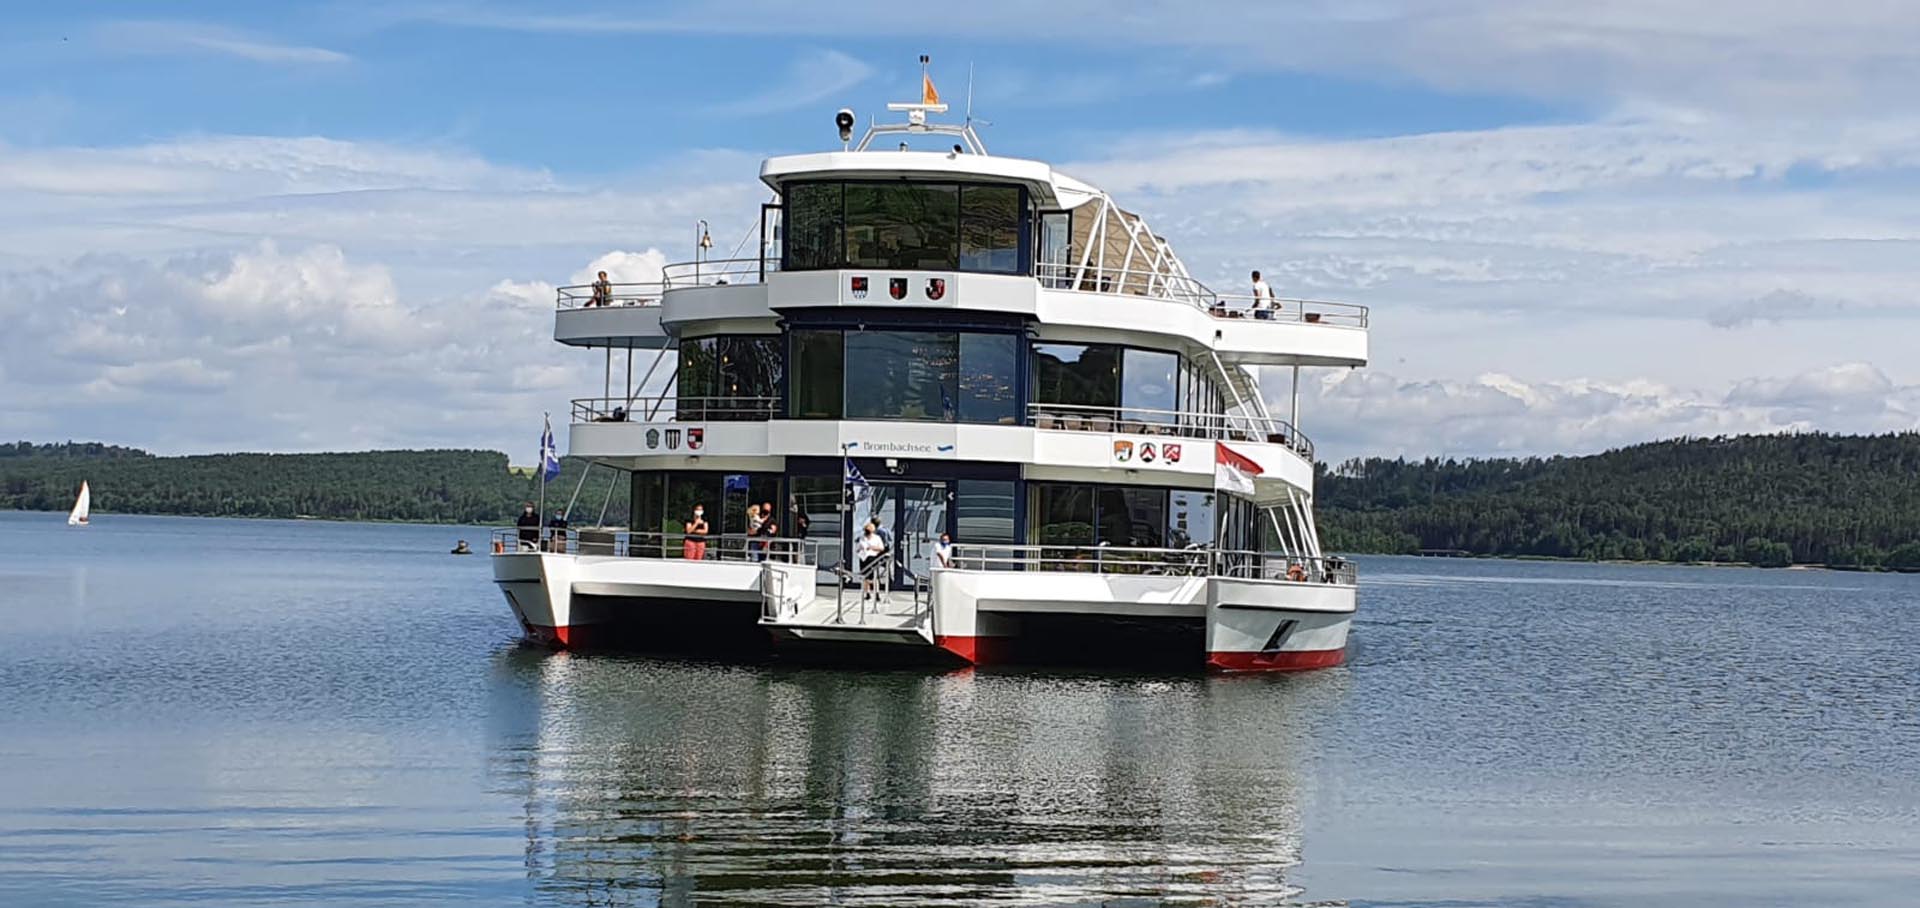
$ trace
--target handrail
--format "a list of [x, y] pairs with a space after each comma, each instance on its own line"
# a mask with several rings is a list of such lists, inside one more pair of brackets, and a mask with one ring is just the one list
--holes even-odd
[[1284, 420], [1271, 417], [1085, 405], [1034, 403], [1028, 405], [1028, 424], [1040, 429], [1104, 432], [1132, 435], [1155, 435], [1206, 440], [1245, 441], [1283, 445], [1311, 461], [1315, 455], [1312, 441]]
[[1259, 299], [1251, 295], [1219, 295], [1208, 311], [1215, 318], [1235, 319], [1250, 318], [1263, 321], [1276, 321], [1347, 327], [1367, 328], [1370, 311], [1365, 305], [1319, 300], [1284, 298]]
[[637, 398], [617, 397], [582, 398], [571, 401], [571, 422], [575, 424], [614, 422], [666, 423], [722, 421], [762, 421], [774, 418], [778, 414], [780, 400], [776, 397], [716, 397], [665, 397], [659, 410], [644, 414], [636, 411], [648, 401]]
[[611, 283], [604, 294], [598, 292], [594, 284], [573, 285], [556, 288], [556, 307], [561, 310], [586, 308], [621, 307], [639, 306], [644, 307], [657, 306], [667, 285], [660, 282], [646, 283]]
[[817, 564], [820, 540], [714, 533], [702, 536], [683, 533], [651, 532], [599, 527], [558, 528], [508, 527], [491, 530], [494, 555], [536, 552], [563, 554], [595, 554], [583, 549], [605, 547], [604, 553], [615, 557], [685, 560], [696, 551], [687, 547], [688, 541], [700, 544], [698, 560], [721, 562], [775, 562], [798, 564]]
[[748, 284], [757, 284], [763, 282], [765, 274], [779, 270], [780, 259], [776, 256], [715, 259], [670, 263], [661, 270], [666, 289], [681, 289], [691, 287]]
[[1206, 577], [1270, 581], [1354, 585], [1357, 581], [1357, 568], [1352, 561], [1337, 556], [1313, 557], [1284, 552], [1265, 552], [1192, 547], [1181, 549], [1144, 547], [959, 544], [954, 545], [954, 570], [1013, 570], [1051, 572]]
[[1202, 282], [1189, 276], [1154, 269], [1082, 267], [1072, 263], [1035, 263], [1034, 277], [1047, 289], [1174, 300], [1205, 309], [1215, 304], [1218, 296]]

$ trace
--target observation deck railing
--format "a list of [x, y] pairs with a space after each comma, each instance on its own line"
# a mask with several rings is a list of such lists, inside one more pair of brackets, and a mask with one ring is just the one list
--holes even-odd
[[765, 275], [779, 270], [780, 261], [777, 256], [701, 260], [668, 264], [662, 269], [665, 289], [680, 289], [690, 287], [764, 283]]
[[1116, 407], [1034, 403], [1028, 406], [1028, 424], [1040, 429], [1162, 436], [1207, 440], [1259, 442], [1284, 445], [1310, 461], [1314, 458], [1314, 443], [1285, 420], [1267, 417]]
[[610, 308], [659, 305], [662, 293], [667, 287], [665, 283], [654, 282], [650, 283], [612, 283], [608, 285], [608, 291], [604, 296], [597, 294], [594, 284], [563, 286], [556, 289], [557, 308], [561, 310], [593, 308]]
[[1242, 319], [1364, 328], [1368, 326], [1369, 309], [1361, 305], [1319, 300], [1281, 298], [1258, 300], [1250, 295], [1218, 295], [1208, 308], [1209, 314], [1217, 318]]
[[797, 564], [818, 564], [819, 540], [712, 533], [700, 537], [683, 533], [651, 532], [592, 527], [573, 528], [513, 527], [492, 530], [492, 550], [495, 555], [540, 552], [564, 554], [738, 563], [779, 562]]
[[1181, 576], [1352, 585], [1357, 582], [1357, 567], [1352, 561], [1336, 556], [1312, 557], [1280, 552], [1214, 549], [1196, 546], [1184, 548], [969, 544], [953, 545], [953, 567], [963, 570], [999, 570], [1156, 576]]
[[574, 399], [571, 403], [571, 423], [633, 422], [648, 423], [737, 421], [764, 421], [777, 416], [780, 400], [776, 397], [668, 397], [663, 399], [615, 397]]

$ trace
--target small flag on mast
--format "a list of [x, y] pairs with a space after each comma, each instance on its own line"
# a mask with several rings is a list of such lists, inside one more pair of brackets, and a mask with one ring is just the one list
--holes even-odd
[[923, 71], [923, 105], [937, 105], [941, 103], [940, 98], [934, 84], [931, 79], [929, 74]]
[[558, 476], [561, 470], [560, 461], [551, 428], [550, 415], [543, 413], [544, 427], [540, 442], [540, 469], [543, 482], [552, 480]]

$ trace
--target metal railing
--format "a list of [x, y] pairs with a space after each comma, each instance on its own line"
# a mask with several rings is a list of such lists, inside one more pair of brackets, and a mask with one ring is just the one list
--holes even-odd
[[777, 416], [780, 400], [776, 397], [669, 397], [658, 399], [615, 397], [574, 399], [571, 403], [571, 421], [576, 424], [594, 422], [639, 422], [646, 423], [736, 421], [764, 421]]
[[668, 264], [662, 269], [666, 289], [678, 289], [690, 287], [747, 284], [757, 284], [763, 282], [766, 274], [778, 271], [780, 262], [777, 256], [701, 260]]
[[1217, 318], [1234, 319], [1247, 319], [1364, 328], [1368, 326], [1369, 308], [1363, 305], [1317, 300], [1295, 299], [1256, 299], [1252, 295], [1216, 295], [1208, 307], [1209, 314]]
[[1028, 424], [1035, 428], [1228, 441], [1246, 441], [1284, 445], [1312, 461], [1314, 454], [1313, 442], [1284, 420], [1270, 417], [1115, 407], [1036, 403], [1028, 405]]
[[1001, 570], [1155, 576], [1212, 577], [1272, 581], [1353, 585], [1357, 582], [1357, 568], [1352, 561], [1335, 556], [1315, 558], [1287, 553], [1213, 549], [1195, 546], [1181, 549], [1107, 546], [1077, 546], [957, 544], [953, 547], [955, 570]]
[[1205, 308], [1214, 304], [1218, 296], [1198, 280], [1186, 275], [1149, 269], [1081, 267], [1076, 263], [1036, 263], [1034, 276], [1044, 288], [1059, 290], [1174, 300]]
[[592, 284], [565, 286], [556, 289], [557, 308], [563, 310], [586, 308], [606, 308], [659, 305], [662, 292], [667, 288], [666, 284], [656, 282], [652, 283], [612, 283], [603, 291]]
[[619, 557], [745, 563], [772, 561], [799, 564], [817, 564], [819, 542], [805, 539], [712, 533], [701, 536], [678, 533], [648, 532], [596, 527], [571, 528], [511, 527], [491, 530], [493, 555], [540, 552], [563, 554], [599, 554]]

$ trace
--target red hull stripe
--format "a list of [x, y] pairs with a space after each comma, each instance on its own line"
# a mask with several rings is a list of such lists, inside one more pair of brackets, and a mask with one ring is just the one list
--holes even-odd
[[580, 629], [568, 626], [552, 627], [529, 624], [523, 624], [530, 640], [538, 644], [560, 648], [565, 648], [575, 645], [578, 641]]
[[990, 636], [954, 636], [942, 635], [935, 638], [935, 644], [971, 664], [983, 664], [1004, 661], [1013, 638]]
[[1331, 667], [1343, 664], [1345, 649], [1286, 651], [1269, 653], [1255, 652], [1208, 652], [1206, 665], [1210, 670], [1229, 672], [1256, 671], [1296, 671]]

